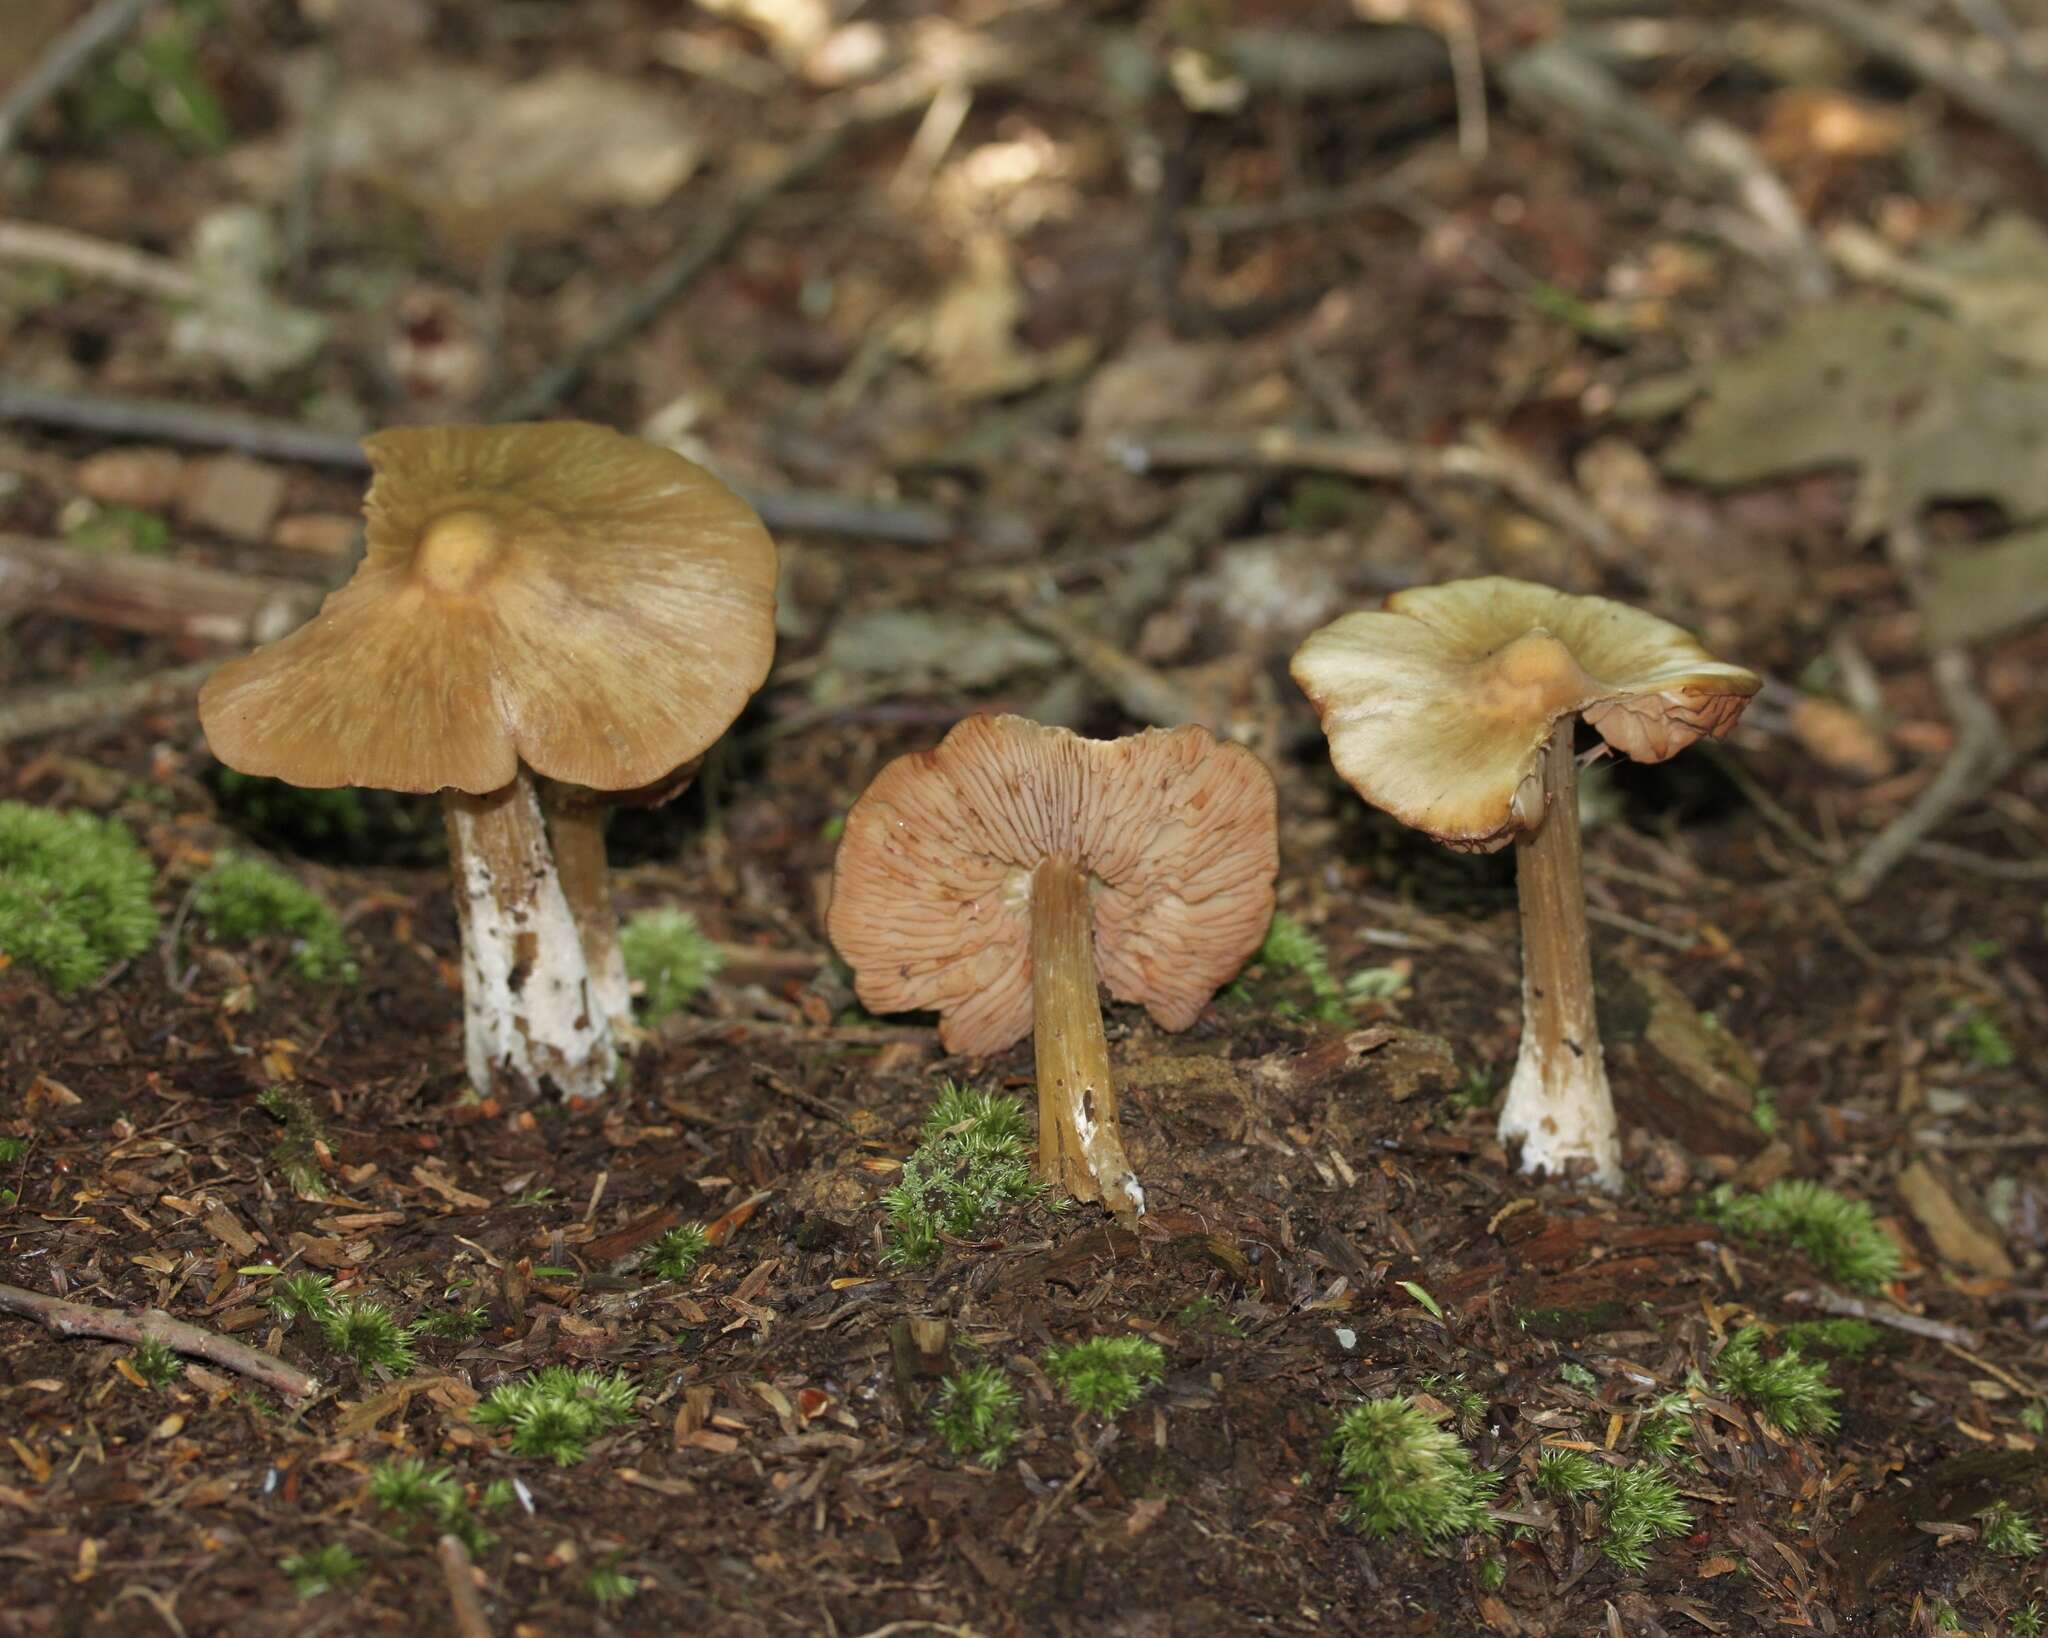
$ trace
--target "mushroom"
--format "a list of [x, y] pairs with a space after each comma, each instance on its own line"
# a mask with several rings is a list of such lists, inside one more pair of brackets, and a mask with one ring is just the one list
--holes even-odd
[[1378, 611], [1349, 614], [1310, 636], [1292, 658], [1292, 675], [1319, 711], [1335, 769], [1365, 800], [1455, 849], [1490, 853], [1514, 840], [1524, 947], [1524, 1028], [1498, 1127], [1503, 1143], [1521, 1142], [1524, 1171], [1560, 1171], [1585, 1162], [1608, 1188], [1621, 1176], [1617, 1126], [1598, 1033], [1585, 910], [1573, 732], [1581, 715], [1614, 750], [1645, 763], [1666, 760], [1704, 735], [1724, 736], [1760, 685], [1755, 674], [1713, 658], [1687, 631], [1618, 602], [1492, 576], [1397, 592]]
[[979, 715], [960, 722], [936, 748], [889, 763], [850, 810], [836, 858], [827, 932], [853, 970], [859, 1000], [876, 1012], [936, 1009], [948, 1052], [990, 1055], [1033, 1033], [1039, 1097], [1039, 1171], [1057, 1186], [1128, 1217], [1144, 1210], [1144, 1193], [1123, 1151], [1096, 980], [1118, 999], [1142, 1004], [1161, 1027], [1182, 1031], [1259, 946], [1273, 910], [1277, 859], [1276, 794], [1270, 774], [1253, 754], [1191, 726], [1099, 742], [1017, 717]]
[[[297, 632], [218, 669], [200, 693], [199, 712], [212, 752], [230, 767], [308, 787], [365, 786], [443, 795], [463, 938], [467, 1072], [480, 1090], [502, 1077], [553, 1084], [567, 1097], [600, 1095], [617, 1065], [611, 1018], [626, 1005], [597, 806], [583, 792], [635, 791], [672, 777], [722, 734], [766, 676], [773, 650], [775, 549], [750, 507], [715, 478], [675, 453], [592, 424], [557, 423], [395, 429], [368, 438], [367, 553], [355, 573]], [[556, 841], [574, 868], [559, 877], [534, 779], [549, 780]]]

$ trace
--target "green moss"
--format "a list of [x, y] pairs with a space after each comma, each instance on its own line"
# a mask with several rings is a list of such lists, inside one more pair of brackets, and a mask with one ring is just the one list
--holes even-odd
[[628, 1421], [639, 1398], [639, 1388], [622, 1373], [550, 1367], [523, 1381], [502, 1384], [471, 1414], [482, 1426], [510, 1428], [515, 1453], [551, 1459], [559, 1466], [573, 1466], [586, 1458], [588, 1440]]
[[1020, 1400], [1019, 1392], [999, 1367], [978, 1365], [945, 1378], [935, 1399], [932, 1416], [936, 1429], [954, 1454], [988, 1468], [1000, 1467], [1019, 1437], [1017, 1412]]
[[708, 1240], [702, 1225], [686, 1224], [668, 1229], [650, 1245], [641, 1265], [643, 1271], [659, 1279], [680, 1280], [689, 1277], [708, 1247]]
[[1141, 1396], [1146, 1384], [1163, 1378], [1164, 1353], [1158, 1344], [1136, 1336], [1099, 1337], [1047, 1352], [1041, 1361], [1048, 1378], [1060, 1387], [1068, 1404], [1076, 1409], [1105, 1417], [1118, 1416]]
[[626, 920], [619, 936], [629, 978], [639, 987], [642, 1009], [649, 1022], [658, 1022], [683, 1008], [719, 971], [723, 958], [716, 944], [701, 933], [693, 916], [670, 908], [641, 912]]
[[1409, 1535], [1428, 1547], [1475, 1530], [1491, 1532], [1496, 1526], [1486, 1507], [1500, 1484], [1499, 1476], [1475, 1466], [1469, 1451], [1450, 1430], [1442, 1427], [1404, 1396], [1368, 1400], [1343, 1414], [1333, 1438], [1341, 1492], [1347, 1497], [1346, 1518], [1355, 1527], [1372, 1536]]
[[1685, 1534], [1692, 1528], [1693, 1519], [1668, 1474], [1647, 1465], [1613, 1470], [1607, 1486], [1607, 1501], [1602, 1524], [1601, 1552], [1619, 1567], [1637, 1574], [1648, 1566], [1648, 1549], [1658, 1540]]
[[602, 1609], [629, 1601], [638, 1591], [638, 1581], [619, 1570], [615, 1558], [591, 1569], [585, 1580], [585, 1594]]
[[1584, 1452], [1567, 1449], [1546, 1449], [1538, 1458], [1535, 1479], [1537, 1488], [1554, 1499], [1567, 1500], [1598, 1491], [1607, 1485], [1611, 1469]]
[[[1287, 912], [1275, 912], [1254, 963], [1273, 975], [1297, 977], [1306, 983], [1312, 1003], [1312, 1015], [1326, 1021], [1338, 1021], [1348, 1016], [1343, 987], [1331, 971], [1323, 941]], [[1295, 1010], [1284, 1005], [1276, 1011]]]
[[1880, 1347], [1884, 1333], [1870, 1322], [1854, 1318], [1834, 1318], [1825, 1320], [1796, 1322], [1779, 1327], [1777, 1334], [1781, 1342], [1805, 1350], [1821, 1350], [1852, 1360], [1860, 1358]]
[[169, 1386], [183, 1372], [183, 1364], [175, 1352], [162, 1342], [152, 1339], [139, 1344], [130, 1357], [130, 1363], [139, 1375], [152, 1386], [161, 1389]]
[[379, 1366], [400, 1375], [411, 1371], [417, 1362], [411, 1327], [400, 1322], [386, 1304], [369, 1297], [339, 1297], [332, 1300], [325, 1314], [317, 1322], [329, 1348], [351, 1360], [364, 1373]]
[[320, 1165], [319, 1146], [324, 1141], [321, 1125], [304, 1095], [282, 1083], [265, 1089], [256, 1099], [260, 1108], [281, 1126], [281, 1134], [271, 1150], [271, 1160], [296, 1195], [319, 1200], [327, 1194], [325, 1174]]
[[354, 983], [359, 975], [337, 916], [326, 903], [285, 872], [261, 860], [224, 854], [194, 890], [194, 909], [213, 941], [240, 948], [268, 935], [293, 939], [292, 966], [303, 977], [316, 982]]
[[1026, 1147], [1027, 1117], [1017, 1099], [948, 1082], [943, 1086], [923, 1125], [919, 1147], [905, 1161], [901, 1178], [882, 1198], [889, 1220], [886, 1260], [893, 1267], [918, 1267], [936, 1257], [942, 1236], [971, 1237], [1006, 1206], [1030, 1199], [1044, 1186], [1030, 1174]]
[[1872, 1290], [1898, 1277], [1901, 1267], [1900, 1253], [1867, 1204], [1803, 1179], [1776, 1182], [1758, 1194], [1740, 1194], [1725, 1184], [1715, 1189], [1701, 1209], [1710, 1217], [1744, 1237], [1795, 1245], [1834, 1281], [1859, 1289]]
[[1991, 1555], [2029, 1560], [2043, 1552], [2044, 1536], [2028, 1515], [2001, 1500], [1979, 1514], [1982, 1547]]
[[347, 1546], [332, 1542], [310, 1552], [291, 1555], [280, 1561], [279, 1568], [292, 1582], [297, 1595], [302, 1599], [309, 1599], [331, 1591], [346, 1590], [363, 1576], [366, 1566]]
[[167, 555], [170, 548], [170, 531], [167, 521], [158, 514], [123, 506], [101, 506], [65, 530], [65, 540], [72, 545], [94, 551], [132, 552], [157, 556]]
[[36, 972], [61, 994], [69, 994], [100, 979], [112, 964], [139, 955], [156, 936], [158, 918], [149, 898], [155, 872], [123, 825], [82, 812], [60, 812], [0, 801], [0, 952]]
[[1804, 1359], [1796, 1347], [1787, 1347], [1774, 1358], [1763, 1353], [1764, 1331], [1754, 1326], [1739, 1330], [1724, 1346], [1716, 1362], [1716, 1390], [1723, 1396], [1753, 1405], [1764, 1419], [1782, 1431], [1793, 1434], [1832, 1432], [1838, 1420], [1834, 1403], [1841, 1392], [1829, 1384], [1826, 1364]]

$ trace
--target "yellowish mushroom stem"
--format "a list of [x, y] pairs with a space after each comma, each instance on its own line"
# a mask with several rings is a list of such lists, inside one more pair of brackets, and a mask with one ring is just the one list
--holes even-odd
[[1504, 1145], [1520, 1142], [1525, 1172], [1561, 1172], [1585, 1165], [1605, 1188], [1618, 1187], [1621, 1177], [1618, 1128], [1598, 1030], [1585, 904], [1572, 717], [1568, 716], [1556, 728], [1541, 757], [1544, 815], [1538, 827], [1517, 837], [1517, 874], [1523, 938], [1524, 1025], [1518, 1058], [1500, 1116], [1499, 1134]]
[[1115, 1215], [1128, 1218], [1144, 1211], [1144, 1195], [1121, 1145], [1114, 1086], [1102, 1021], [1093, 950], [1093, 922], [1086, 877], [1070, 859], [1049, 859], [1037, 866], [1031, 885], [1034, 1039], [1040, 1118], [1039, 1169], [1049, 1182], [1083, 1201], [1101, 1200]]
[[446, 791], [444, 806], [462, 936], [466, 1059], [471, 1082], [481, 1093], [501, 1084], [551, 1085], [569, 1099], [595, 1098], [606, 1092], [618, 1061], [607, 1016], [596, 1003], [578, 930], [559, 881], [532, 781], [523, 769], [510, 785], [481, 797]]
[[546, 796], [547, 819], [559, 880], [578, 931], [596, 1002], [617, 1033], [629, 1038], [634, 1031], [630, 985], [620, 942], [618, 918], [611, 894], [605, 836], [608, 811], [592, 794], [550, 783]]

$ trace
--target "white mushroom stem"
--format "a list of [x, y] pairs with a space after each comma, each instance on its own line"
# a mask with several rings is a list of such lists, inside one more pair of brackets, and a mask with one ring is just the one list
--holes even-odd
[[1115, 1095], [1101, 1013], [1093, 951], [1093, 921], [1086, 878], [1072, 861], [1055, 857], [1037, 866], [1031, 883], [1031, 936], [1035, 1055], [1040, 1117], [1039, 1169], [1049, 1182], [1083, 1201], [1101, 1200], [1114, 1214], [1127, 1217], [1144, 1211], [1145, 1197], [1121, 1145]]
[[619, 924], [611, 893], [605, 841], [606, 809], [594, 798], [550, 785], [547, 797], [548, 826], [559, 880], [580, 939], [596, 1003], [618, 1034], [630, 1035], [633, 1029], [631, 992], [619, 934]]
[[482, 1093], [501, 1083], [551, 1084], [568, 1099], [602, 1096], [616, 1069], [616, 1053], [607, 1015], [595, 1001], [579, 933], [558, 879], [532, 782], [523, 770], [509, 786], [479, 798], [448, 790], [444, 805], [462, 936], [467, 1068], [472, 1084]]
[[1599, 1038], [1585, 906], [1572, 717], [1557, 726], [1543, 753], [1542, 774], [1546, 811], [1538, 827], [1517, 837], [1517, 874], [1522, 926], [1524, 1023], [1519, 1053], [1500, 1117], [1499, 1134], [1504, 1144], [1520, 1143], [1525, 1172], [1560, 1172], [1585, 1163], [1603, 1187], [1618, 1187], [1621, 1177], [1618, 1127]]

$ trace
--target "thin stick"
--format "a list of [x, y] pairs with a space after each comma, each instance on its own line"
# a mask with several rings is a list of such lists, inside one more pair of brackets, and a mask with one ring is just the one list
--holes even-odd
[[448, 1593], [452, 1611], [454, 1628], [459, 1638], [491, 1638], [492, 1631], [476, 1586], [474, 1567], [464, 1543], [455, 1535], [443, 1534], [438, 1541], [436, 1554]]
[[320, 1391], [320, 1381], [269, 1354], [176, 1319], [157, 1307], [123, 1311], [80, 1304], [0, 1283], [0, 1310], [36, 1320], [60, 1338], [91, 1337], [138, 1345], [152, 1340], [178, 1353], [203, 1359], [251, 1378], [291, 1398], [305, 1399]]
[[1787, 1303], [1806, 1303], [1826, 1313], [1888, 1326], [1906, 1333], [1950, 1344], [1974, 1348], [1978, 1345], [1977, 1336], [1966, 1328], [1911, 1314], [1887, 1304], [1871, 1302], [1824, 1287], [1813, 1291], [1787, 1293]]
[[95, 56], [131, 31], [139, 21], [147, 0], [105, 0], [52, 44], [34, 70], [0, 101], [0, 156], [10, 148], [20, 126], [67, 85]]
[[200, 282], [179, 263], [116, 243], [60, 228], [25, 222], [0, 222], [0, 260], [38, 263], [167, 300], [192, 302], [202, 294]]
[[110, 682], [98, 678], [86, 684], [49, 689], [29, 697], [0, 704], [0, 745], [99, 723], [118, 721], [155, 709], [185, 706], [222, 661], [211, 659]]

